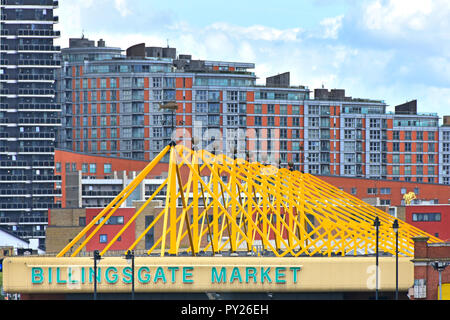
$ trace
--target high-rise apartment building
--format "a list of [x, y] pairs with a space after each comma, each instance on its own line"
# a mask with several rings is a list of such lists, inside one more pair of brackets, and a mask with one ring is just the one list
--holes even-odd
[[54, 15], [54, 9], [58, 7], [58, 1], [48, 0], [0, 0], [0, 51], [1, 55], [0, 68], [0, 227], [6, 228], [25, 239], [34, 239], [44, 246], [48, 209], [55, 207], [55, 196], [60, 193], [54, 189], [58, 178], [54, 174], [54, 149], [57, 127], [61, 125], [60, 106], [55, 101], [55, 71], [59, 68], [61, 63], [57, 58], [60, 48], [53, 45], [53, 40], [61, 35], [53, 29], [59, 18]]
[[[314, 174], [396, 180], [423, 183], [449, 182], [442, 173], [448, 168], [440, 158], [439, 148], [447, 150], [448, 145], [441, 142], [445, 133], [439, 126], [439, 115], [418, 113], [416, 100], [396, 107], [394, 112], [387, 112], [385, 101], [347, 97], [344, 90], [315, 89], [314, 94], [305, 86], [291, 86], [289, 72], [267, 78], [266, 85], [257, 85], [253, 63], [195, 60], [189, 55], [178, 55], [175, 48], [146, 47], [140, 44], [125, 50], [108, 47], [102, 39], [98, 44], [87, 39], [71, 39], [69, 47], [62, 50], [63, 67], [60, 74], [59, 89], [63, 118], [63, 126], [58, 147], [78, 152], [150, 161], [171, 140], [172, 124], [177, 128], [177, 139], [189, 145], [193, 137], [197, 146], [211, 151], [213, 147], [232, 157], [237, 151], [237, 156], [265, 163], [287, 166], [292, 163], [295, 169]], [[179, 105], [175, 115], [168, 110], [161, 110], [160, 106], [174, 101]]]

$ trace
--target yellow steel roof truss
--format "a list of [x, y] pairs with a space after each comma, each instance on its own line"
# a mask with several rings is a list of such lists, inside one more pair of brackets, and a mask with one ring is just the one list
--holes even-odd
[[[311, 175], [238, 159], [232, 159], [222, 154], [216, 155], [203, 150], [195, 151], [180, 145], [167, 147], [103, 210], [57, 256], [63, 256], [73, 251], [72, 256], [76, 256], [107, 221], [151, 172], [154, 167], [169, 153], [168, 176], [99, 254], [104, 255], [158, 194], [166, 187], [165, 202], [163, 208], [155, 217], [153, 221], [128, 249], [133, 250], [150, 230], [158, 224], [162, 225], [162, 234], [146, 252], [162, 256], [186, 254], [197, 255], [201, 252], [208, 252], [213, 255], [226, 251], [245, 251], [254, 253], [263, 250], [279, 257], [289, 256], [338, 255], [365, 255], [374, 253], [376, 232], [373, 222], [376, 217], [380, 218], [379, 239], [379, 251], [395, 254], [395, 235], [392, 227], [395, 217], [366, 203], [355, 197]], [[414, 256], [412, 236], [428, 236], [431, 242], [441, 242], [437, 238], [400, 220], [398, 251], [403, 256]], [[186, 172], [190, 173], [183, 180], [181, 172]], [[83, 238], [81, 245], [73, 248]]]

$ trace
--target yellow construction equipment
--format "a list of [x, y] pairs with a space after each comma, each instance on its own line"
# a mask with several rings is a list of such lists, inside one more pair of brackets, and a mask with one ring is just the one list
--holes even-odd
[[[352, 255], [366, 255], [374, 253], [376, 244], [376, 231], [372, 223], [377, 216], [381, 223], [379, 230], [379, 251], [395, 254], [395, 234], [392, 227], [395, 217], [362, 201], [355, 197], [309, 174], [229, 157], [222, 154], [215, 155], [204, 150], [192, 150], [182, 145], [172, 145], [167, 147], [103, 210], [59, 253], [58, 257], [65, 256], [71, 249], [71, 257], [77, 256], [88, 242], [165, 156], [169, 153], [168, 177], [99, 254], [103, 256], [106, 252], [156, 196], [165, 188], [166, 196], [165, 205], [153, 221], [127, 250], [132, 250], [157, 223], [162, 223], [162, 235], [148, 251], [149, 254], [158, 252], [161, 256], [185, 254], [196, 255], [204, 251], [213, 255], [225, 251], [247, 251], [253, 254], [263, 252], [280, 257]], [[442, 242], [439, 239], [399, 220], [399, 238], [398, 249], [400, 255], [414, 257], [413, 238], [417, 236], [429, 236], [429, 242]], [[181, 168], [189, 173], [182, 182]], [[182, 247], [181, 242], [187, 237], [189, 245]], [[84, 241], [74, 250], [75, 244], [84, 237]]]

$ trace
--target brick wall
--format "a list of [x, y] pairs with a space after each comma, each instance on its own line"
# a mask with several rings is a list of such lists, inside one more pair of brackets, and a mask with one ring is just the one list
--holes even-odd
[[[434, 261], [438, 261], [450, 263], [450, 242], [431, 244], [428, 243], [428, 238], [422, 237], [418, 237], [413, 239], [414, 240], [415, 254], [413, 261], [414, 265], [414, 280], [425, 280], [426, 288], [426, 300], [438, 300], [439, 280], [439, 273], [433, 268], [432, 264]], [[446, 284], [450, 283], [450, 264], [442, 273], [442, 284]]]

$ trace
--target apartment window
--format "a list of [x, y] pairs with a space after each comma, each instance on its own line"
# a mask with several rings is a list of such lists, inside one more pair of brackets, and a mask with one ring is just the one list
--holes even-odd
[[406, 152], [411, 152], [412, 148], [411, 147], [411, 143], [407, 142], [408, 143], [404, 143], [405, 151]]
[[443, 140], [446, 141], [450, 141], [450, 131], [444, 131], [443, 134]]
[[398, 142], [393, 142], [393, 151], [395, 152], [399, 152], [400, 150], [400, 143]]
[[393, 166], [393, 175], [399, 175], [400, 173], [400, 167], [398, 166]]
[[435, 140], [435, 132], [431, 131], [429, 132], [428, 133], [428, 140], [433, 141], [431, 140]]
[[406, 188], [401, 188], [401, 192], [402, 196], [404, 194], [406, 194]]
[[254, 113], [257, 114], [262, 114], [262, 105], [258, 104], [257, 103], [254, 107]]
[[380, 190], [380, 194], [388, 195], [391, 194], [391, 188], [381, 188]]
[[267, 107], [267, 113], [270, 114], [274, 114], [275, 112], [275, 105], [271, 104], [270, 103]]
[[352, 195], [356, 195], [357, 193], [357, 188], [353, 187], [352, 189], [351, 187], [351, 193]]
[[317, 117], [309, 117], [308, 120], [308, 126], [311, 127], [318, 127], [319, 125], [319, 118]]
[[439, 213], [413, 213], [412, 218], [413, 221], [416, 222], [430, 222], [435, 221], [433, 222], [440, 221], [441, 221], [441, 214]]
[[369, 150], [372, 151], [381, 151], [381, 144], [378, 142], [370, 142], [369, 146]]
[[238, 101], [238, 91], [227, 91], [227, 96], [228, 100], [234, 101]]
[[99, 242], [102, 243], [107, 243], [107, 235], [105, 234], [101, 234], [99, 237]]
[[319, 153], [309, 153], [308, 160], [310, 162], [314, 163], [319, 162]]
[[355, 131], [353, 130], [344, 130], [344, 139], [354, 139], [355, 137]]
[[432, 164], [435, 163], [435, 155], [433, 154], [429, 154], [428, 157], [428, 163]]
[[400, 140], [400, 132], [398, 131], [393, 131], [393, 140]]
[[423, 140], [423, 132], [421, 131], [417, 131], [416, 134], [416, 140]]
[[94, 164], [91, 163], [89, 167], [89, 172], [92, 173], [96, 173], [96, 166], [95, 162]]
[[86, 217], [79, 217], [79, 226], [83, 227], [86, 226]]
[[309, 106], [309, 114], [311, 114], [318, 115], [320, 112], [319, 106]]
[[255, 126], [261, 126], [262, 124], [262, 117], [258, 116], [255, 116]]
[[61, 162], [56, 162], [56, 172], [59, 173], [61, 172]]
[[450, 152], [450, 143], [443, 143], [443, 151], [446, 152]]
[[423, 143], [416, 143], [416, 151], [419, 152], [423, 152]]
[[393, 163], [400, 163], [400, 155], [398, 154], [394, 154], [393, 157]]
[[230, 113], [238, 113], [238, 104], [227, 104], [227, 112]]
[[354, 119], [346, 118], [344, 120], [344, 127], [349, 128], [355, 127], [354, 126]]
[[405, 166], [404, 169], [404, 174], [407, 175], [411, 175], [411, 166]]
[[367, 193], [371, 195], [376, 195], [378, 193], [378, 189], [376, 188], [368, 188]]
[[428, 152], [435, 152], [435, 144], [433, 143], [428, 143]]
[[88, 171], [88, 164], [87, 163], [83, 163], [82, 166], [82, 173], [87, 173]]
[[412, 132], [410, 131], [406, 131], [405, 134], [405, 140], [412, 140]]
[[417, 166], [416, 169], [416, 175], [423, 175], [423, 166]]
[[404, 158], [404, 162], [407, 163], [411, 163], [411, 159], [412, 155], [410, 154], [405, 154]]
[[379, 130], [370, 130], [370, 139], [377, 140], [381, 139], [381, 131]]
[[416, 157], [416, 162], [419, 163], [423, 163], [423, 155], [421, 154], [417, 154]]
[[[355, 175], [356, 172], [355, 167], [354, 165], [344, 165], [344, 174], [347, 175]], [[352, 188], [352, 190], [355, 189], [357, 188]], [[355, 193], [351, 193], [354, 194], [356, 194], [356, 190]]]
[[374, 165], [370, 166], [369, 171], [370, 175], [375, 176], [381, 175], [380, 174], [380, 166], [372, 166]]
[[390, 206], [391, 202], [389, 199], [380, 199], [380, 205], [383, 206]]
[[312, 151], [318, 151], [320, 149], [320, 145], [319, 141], [308, 141], [308, 149]]
[[442, 155], [443, 163], [450, 163], [450, 154], [444, 154]]
[[370, 163], [377, 163], [381, 162], [381, 154], [379, 153], [371, 153], [369, 159], [370, 159]]
[[273, 117], [268, 117], [267, 120], [267, 125], [270, 126], [275, 126], [275, 118]]
[[112, 171], [112, 165], [110, 164], [104, 164], [104, 173], [107, 174], [111, 173]]

